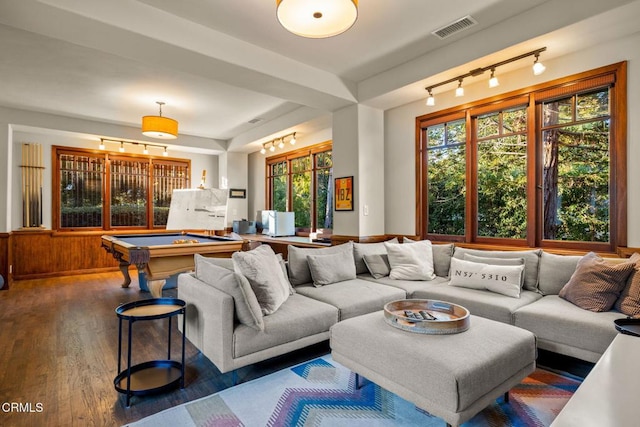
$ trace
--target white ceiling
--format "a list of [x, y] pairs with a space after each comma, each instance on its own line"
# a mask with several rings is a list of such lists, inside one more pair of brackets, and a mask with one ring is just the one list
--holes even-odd
[[[0, 105], [9, 107], [137, 127], [141, 116], [158, 112], [154, 101], [166, 101], [163, 113], [180, 121], [180, 134], [215, 140], [232, 150], [252, 151], [276, 132], [293, 127], [304, 135], [330, 123], [330, 112], [358, 101], [384, 110], [425, 97], [424, 86], [474, 68], [474, 62], [494, 62], [547, 45], [546, 58], [554, 58], [610, 38], [637, 31], [640, 0], [447, 0], [360, 0], [358, 22], [347, 33], [328, 39], [305, 39], [289, 33], [276, 22], [274, 0], [0, 0]], [[443, 41], [430, 32], [470, 14], [479, 24]], [[247, 123], [254, 118], [263, 119], [255, 124]]]

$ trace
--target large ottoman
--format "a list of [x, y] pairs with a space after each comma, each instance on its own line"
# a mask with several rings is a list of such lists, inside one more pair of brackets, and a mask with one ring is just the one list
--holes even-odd
[[332, 326], [330, 341], [333, 359], [341, 364], [434, 415], [444, 419], [450, 425], [458, 425], [468, 420], [525, 378], [535, 370], [536, 348], [535, 336], [531, 332], [506, 324], [471, 315], [469, 330], [461, 333], [448, 335], [428, 335], [409, 332], [395, 328], [385, 322], [384, 313], [380, 311], [342, 321]]

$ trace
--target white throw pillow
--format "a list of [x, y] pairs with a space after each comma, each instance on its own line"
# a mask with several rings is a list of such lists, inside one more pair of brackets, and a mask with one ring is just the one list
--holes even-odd
[[451, 261], [450, 280], [449, 284], [453, 286], [485, 290], [516, 298], [520, 298], [522, 276], [524, 273], [524, 265], [492, 265], [461, 260], [453, 257]]
[[272, 314], [286, 301], [291, 292], [289, 283], [284, 274], [278, 259], [272, 248], [268, 245], [261, 245], [255, 249], [248, 251], [241, 251], [233, 253], [232, 257], [235, 271], [247, 278], [256, 296], [262, 311], [263, 315]]
[[391, 269], [389, 277], [396, 280], [432, 280], [436, 277], [434, 273], [433, 256], [432, 246], [430, 241], [426, 240], [410, 244], [397, 244], [384, 242], [387, 250], [388, 258]]

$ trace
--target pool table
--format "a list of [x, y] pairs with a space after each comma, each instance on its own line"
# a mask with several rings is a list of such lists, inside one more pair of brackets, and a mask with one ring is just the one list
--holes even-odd
[[131, 281], [128, 268], [132, 264], [136, 266], [138, 271], [146, 274], [150, 291], [155, 298], [161, 296], [162, 287], [166, 279], [174, 274], [194, 270], [194, 254], [215, 257], [231, 257], [232, 253], [243, 249], [248, 242], [241, 240], [235, 240], [221, 236], [213, 236], [190, 233], [158, 233], [156, 234], [139, 234], [103, 235], [101, 246], [117, 260], [125, 280], [121, 286], [125, 288], [130, 285]]

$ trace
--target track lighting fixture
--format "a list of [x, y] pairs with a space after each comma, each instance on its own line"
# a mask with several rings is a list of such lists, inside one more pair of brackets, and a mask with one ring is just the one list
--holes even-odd
[[136, 145], [141, 145], [144, 147], [143, 152], [145, 155], [149, 154], [148, 146], [153, 147], [164, 148], [163, 156], [168, 156], [167, 146], [154, 144], [150, 143], [141, 143], [134, 141], [117, 140], [105, 138], [100, 138], [100, 142], [99, 147], [100, 150], [105, 150], [105, 142], [121, 143], [119, 147], [118, 146], [118, 151], [122, 153], [125, 152], [125, 144]]
[[463, 79], [470, 77], [475, 77], [480, 75], [489, 70], [491, 71], [491, 76], [489, 82], [489, 87], [493, 88], [499, 86], [498, 78], [495, 75], [495, 71], [497, 67], [505, 65], [527, 57], [534, 56], [535, 60], [533, 66], [533, 71], [534, 75], [540, 75], [545, 71], [546, 67], [539, 61], [539, 57], [542, 52], [546, 51], [546, 47], [541, 48], [488, 66], [474, 69], [465, 74], [452, 78], [436, 84], [431, 85], [425, 88], [429, 94], [425, 104], [428, 106], [435, 106], [435, 99], [432, 91], [436, 88], [457, 81], [458, 85], [455, 92], [455, 96], [458, 97], [464, 96], [464, 89], [462, 86]]
[[266, 154], [268, 148], [269, 152], [274, 152], [276, 148], [276, 142], [279, 149], [285, 148], [286, 138], [291, 137], [289, 141], [292, 146], [296, 143], [296, 132], [293, 132], [266, 142], [262, 144], [262, 148], [260, 150], [260, 154]]

